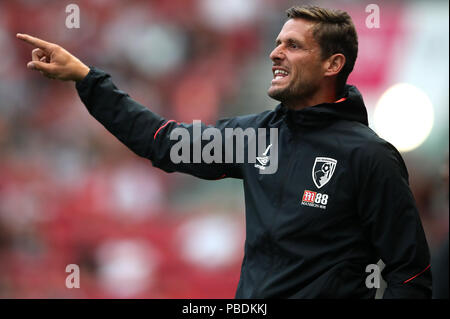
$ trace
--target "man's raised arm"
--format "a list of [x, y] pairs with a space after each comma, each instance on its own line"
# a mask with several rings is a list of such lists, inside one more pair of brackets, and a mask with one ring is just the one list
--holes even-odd
[[[18, 38], [36, 47], [32, 52], [32, 60], [27, 64], [28, 68], [39, 71], [45, 76], [54, 79], [76, 82], [76, 87], [80, 97], [91, 115], [99, 121], [104, 127], [129, 148], [138, 155], [150, 159], [154, 165], [168, 172], [176, 171], [190, 174], [205, 179], [218, 179], [226, 177], [242, 178], [238, 165], [224, 161], [214, 162], [197, 161], [193, 160], [195, 132], [193, 124], [180, 124], [173, 120], [167, 120], [130, 98], [128, 94], [118, 89], [112, 81], [110, 75], [101, 70], [94, 67], [90, 68], [62, 47], [28, 35], [17, 34]], [[187, 160], [175, 162], [172, 157], [180, 157], [172, 149], [180, 140], [170, 138], [171, 133], [177, 128], [180, 133], [186, 133], [189, 137], [183, 149], [189, 153]], [[223, 137], [225, 128], [232, 128], [240, 125], [235, 118], [217, 122], [215, 128], [200, 124], [198, 130], [202, 136], [207, 128], [215, 129]], [[197, 140], [202, 150], [206, 142], [202, 141], [200, 136]], [[187, 140], [182, 135], [178, 134], [182, 139]]]

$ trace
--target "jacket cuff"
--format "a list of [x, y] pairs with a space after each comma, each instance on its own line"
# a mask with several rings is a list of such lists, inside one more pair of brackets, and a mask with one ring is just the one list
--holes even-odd
[[82, 80], [78, 81], [75, 82], [76, 89], [80, 92], [84, 90], [89, 87], [92, 83], [92, 80], [96, 77], [94, 76], [102, 71], [93, 66], [89, 66], [90, 69], [88, 73]]

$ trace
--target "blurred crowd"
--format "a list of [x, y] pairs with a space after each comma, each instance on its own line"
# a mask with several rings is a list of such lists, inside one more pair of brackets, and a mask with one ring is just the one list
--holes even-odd
[[[284, 19], [284, 11], [292, 2], [271, 0], [170, 0], [115, 1], [97, 0], [62, 1], [38, 0], [0, 1], [0, 198], [0, 298], [232, 298], [238, 282], [244, 243], [244, 206], [241, 181], [231, 180], [208, 182], [180, 174], [168, 174], [153, 168], [149, 161], [138, 157], [121, 144], [90, 116], [79, 99], [73, 83], [51, 81], [25, 68], [32, 48], [14, 38], [16, 32], [27, 33], [60, 44], [87, 64], [101, 68], [111, 74], [117, 86], [160, 115], [185, 123], [197, 119], [213, 124], [219, 118], [264, 111], [277, 105], [265, 95], [271, 78], [269, 54]], [[405, 154], [411, 184], [433, 254], [448, 238], [448, 172], [443, 165], [449, 158], [440, 158], [433, 170], [423, 169], [422, 156]], [[371, 56], [361, 37], [359, 70], [357, 65], [352, 79], [364, 94], [375, 96], [384, 88], [383, 74], [377, 66], [381, 58]], [[80, 6], [81, 22], [79, 29], [67, 29], [65, 7], [71, 2]], [[65, 285], [68, 264], [77, 264], [81, 271], [80, 289], [68, 289]], [[342, 6], [350, 12], [365, 9], [345, 0]], [[387, 39], [382, 33], [377, 39]]]

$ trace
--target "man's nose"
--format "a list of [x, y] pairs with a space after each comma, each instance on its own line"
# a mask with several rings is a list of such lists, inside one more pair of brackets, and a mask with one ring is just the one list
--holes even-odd
[[285, 56], [283, 51], [281, 47], [282, 46], [277, 46], [270, 54], [269, 56], [272, 61], [275, 61], [284, 59]]

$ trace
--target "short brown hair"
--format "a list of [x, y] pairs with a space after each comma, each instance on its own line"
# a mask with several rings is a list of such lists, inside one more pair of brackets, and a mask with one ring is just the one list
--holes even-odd
[[288, 19], [302, 18], [317, 23], [313, 28], [313, 37], [321, 48], [321, 53], [323, 60], [336, 53], [340, 53], [344, 55], [346, 59], [345, 65], [337, 77], [337, 88], [338, 94], [343, 90], [349, 75], [352, 71], [357, 57], [358, 49], [358, 40], [356, 30], [352, 20], [348, 13], [344, 11], [328, 9], [315, 6], [295, 6], [288, 9], [286, 12]]

